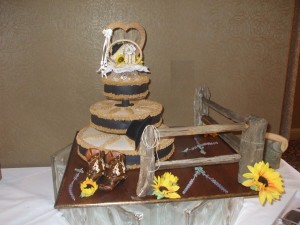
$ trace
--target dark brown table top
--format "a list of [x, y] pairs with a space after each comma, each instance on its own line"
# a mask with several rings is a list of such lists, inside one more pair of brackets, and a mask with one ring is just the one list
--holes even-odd
[[[213, 178], [225, 188], [228, 190], [228, 194], [223, 192], [209, 180], [202, 175], [197, 177], [189, 190], [184, 196], [182, 192], [194, 174], [194, 167], [167, 170], [179, 178], [178, 184], [180, 188], [178, 192], [182, 197], [179, 199], [163, 199], [157, 200], [155, 196], [149, 196], [142, 198], [138, 198], [135, 193], [139, 174], [139, 169], [131, 170], [127, 171], [128, 178], [121, 183], [118, 184], [114, 190], [108, 192], [97, 190], [93, 196], [85, 198], [80, 198], [80, 184], [85, 178], [85, 174], [81, 174], [78, 179], [74, 184], [73, 190], [76, 200], [72, 199], [69, 193], [69, 186], [75, 175], [75, 168], [82, 168], [87, 172], [87, 163], [80, 158], [77, 154], [77, 144], [75, 140], [70, 153], [69, 159], [56, 201], [55, 208], [64, 208], [83, 207], [102, 206], [155, 203], [161, 203], [181, 201], [200, 200], [234, 197], [257, 195], [257, 192], [252, 191], [248, 188], [241, 185], [238, 181], [238, 163], [234, 163], [218, 165], [203, 166], [203, 168], [208, 175]], [[195, 142], [192, 136], [175, 137], [175, 152], [169, 160], [173, 160], [215, 156], [233, 154], [235, 153], [221, 138], [212, 136], [204, 137], [200, 135], [200, 143], [211, 142], [218, 142], [218, 145], [213, 145], [205, 146], [206, 155], [200, 154], [199, 150], [195, 150], [185, 153], [181, 152], [186, 148], [195, 146]], [[156, 176], [161, 175], [166, 171], [160, 170], [155, 173]]]

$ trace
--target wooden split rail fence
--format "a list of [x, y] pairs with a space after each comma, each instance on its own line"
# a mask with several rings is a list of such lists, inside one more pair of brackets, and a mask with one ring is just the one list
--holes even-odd
[[[235, 154], [211, 157], [204, 157], [192, 159], [169, 161], [159, 162], [159, 169], [167, 169], [191, 167], [197, 166], [221, 164], [239, 162], [238, 180], [241, 184], [244, 180], [242, 176], [247, 170], [247, 165], [251, 165], [262, 160], [264, 155], [265, 137], [280, 142], [283, 152], [287, 147], [287, 140], [278, 135], [266, 133], [267, 127], [267, 121], [263, 118], [252, 115], [245, 117], [241, 116], [222, 106], [210, 100], [210, 94], [208, 88], [204, 87], [196, 88], [194, 100], [194, 120], [195, 126], [191, 127], [163, 128], [158, 129], [160, 138], [213, 133], [218, 133], [223, 140], [237, 152]], [[142, 141], [139, 148], [141, 157], [139, 178], [136, 191], [137, 196], [142, 197], [152, 194], [152, 185], [156, 166], [154, 154], [155, 148], [155, 132], [158, 132], [151, 126], [147, 126], [144, 131], [142, 139], [147, 140], [147, 145]], [[233, 124], [218, 124], [214, 119], [209, 116], [209, 109], [212, 109], [218, 113], [234, 122]], [[240, 138], [230, 132], [241, 132]]]

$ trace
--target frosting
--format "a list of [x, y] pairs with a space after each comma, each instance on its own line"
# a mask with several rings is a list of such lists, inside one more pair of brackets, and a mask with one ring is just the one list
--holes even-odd
[[161, 104], [151, 100], [147, 100], [143, 99], [143, 100], [136, 101], [132, 101], [130, 102], [134, 105], [126, 107], [122, 107], [116, 106], [121, 103], [118, 101], [110, 100], [106, 100], [99, 102], [96, 103], [90, 107], [90, 112], [94, 115], [104, 119], [123, 120], [136, 120], [143, 119], [150, 115], [152, 117], [158, 115], [162, 113], [163, 108]]
[[148, 76], [142, 75], [137, 74], [139, 73], [127, 73], [119, 74], [111, 73], [107, 78], [103, 78], [101, 79], [102, 83], [109, 85], [121, 86], [126, 85], [139, 85], [147, 83], [149, 83], [150, 80]]
[[120, 103], [119, 101], [111, 100], [106, 100], [96, 103], [90, 107], [91, 117], [91, 126], [102, 131], [113, 133], [125, 133], [130, 124], [134, 120], [142, 120], [149, 116], [152, 117], [152, 125], [159, 126], [162, 122], [162, 112], [163, 108], [162, 105], [154, 101], [148, 100], [142, 99], [144, 100], [132, 101], [131, 102], [132, 105], [126, 107], [118, 106]]
[[132, 72], [134, 73], [129, 73], [117, 74], [113, 73], [106, 78], [102, 78], [102, 82], [104, 85], [104, 96], [108, 98], [108, 99], [121, 100], [125, 99], [132, 100], [140, 99], [144, 98], [148, 95], [149, 91], [148, 90], [148, 85], [150, 80], [147, 76], [141, 75], [140, 75], [136, 72]]

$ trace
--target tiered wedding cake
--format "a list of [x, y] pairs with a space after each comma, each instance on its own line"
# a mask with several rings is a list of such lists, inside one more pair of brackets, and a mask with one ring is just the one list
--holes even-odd
[[[126, 135], [127, 130], [133, 121], [143, 124], [152, 125], [156, 127], [164, 127], [162, 116], [163, 108], [160, 103], [146, 99], [149, 94], [148, 87], [150, 80], [147, 74], [149, 71], [147, 67], [143, 65], [143, 49], [146, 38], [146, 34], [144, 29], [139, 23], [131, 23], [126, 25], [120, 22], [116, 22], [109, 25], [103, 32], [105, 39], [103, 50], [103, 55], [101, 61], [101, 65], [98, 71], [102, 74], [102, 82], [104, 85], [104, 96], [108, 99], [93, 104], [90, 108], [91, 118], [89, 126], [80, 130], [76, 138], [79, 146], [78, 153], [83, 159], [87, 161], [87, 151], [90, 149], [97, 149], [106, 153], [110, 151], [117, 151], [125, 155], [125, 163], [126, 169], [132, 169], [139, 168], [140, 158], [137, 143]], [[174, 151], [173, 138], [161, 139], [156, 152], [156, 155], [161, 161], [169, 159]], [[132, 38], [125, 38], [128, 36]]]

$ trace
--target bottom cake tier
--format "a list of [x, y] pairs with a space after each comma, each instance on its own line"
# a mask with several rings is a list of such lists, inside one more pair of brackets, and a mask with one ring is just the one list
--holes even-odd
[[[105, 152], [112, 151], [118, 151], [126, 155], [125, 161], [126, 169], [135, 169], [140, 167], [140, 156], [139, 152], [135, 150], [135, 145], [134, 141], [130, 139], [125, 135], [121, 135], [105, 133], [97, 130], [91, 127], [86, 127], [81, 129], [77, 135], [76, 140], [78, 144], [78, 154], [82, 159], [86, 161], [85, 154], [89, 148], [95, 148]], [[168, 160], [172, 155], [174, 151], [174, 138], [165, 138], [160, 140], [155, 156], [161, 161]]]

